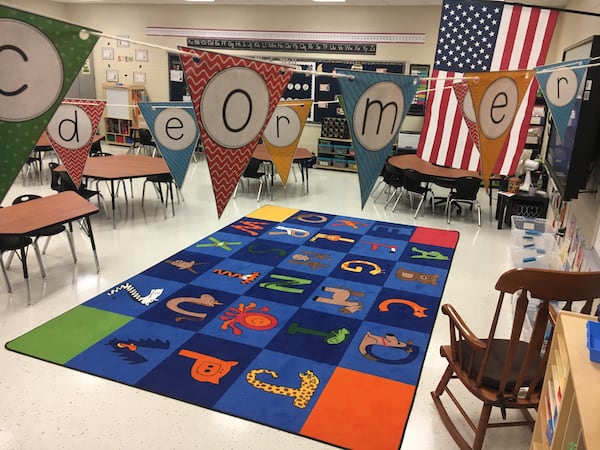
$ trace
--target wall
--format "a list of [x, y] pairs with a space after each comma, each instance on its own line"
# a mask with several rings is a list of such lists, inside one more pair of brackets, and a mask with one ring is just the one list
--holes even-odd
[[[597, 192], [581, 193], [577, 199], [570, 202], [567, 212], [567, 225], [572, 217], [575, 219], [581, 235], [585, 242], [586, 247], [591, 247], [595, 242], [600, 231], [600, 196], [598, 192], [600, 188], [600, 168], [597, 168], [588, 185], [588, 190]], [[548, 59], [548, 63], [562, 61], [562, 53], [564, 48], [581, 41], [595, 34], [600, 34], [600, 17], [596, 17], [569, 13], [561, 13], [552, 42]], [[568, 9], [593, 12], [600, 14], [600, 0], [572, 0], [564, 7]], [[596, 252], [600, 254], [600, 248], [596, 248]]]

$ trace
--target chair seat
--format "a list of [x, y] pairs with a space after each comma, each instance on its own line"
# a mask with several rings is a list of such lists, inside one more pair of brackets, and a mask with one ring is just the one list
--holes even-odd
[[7, 235], [9, 236], [0, 236], [0, 253], [7, 251], [20, 250], [23, 246], [27, 246], [33, 243], [31, 238], [27, 237], [23, 240], [21, 237], [17, 236]]
[[[492, 346], [488, 362], [484, 370], [482, 381], [482, 387], [488, 388], [496, 392], [500, 386], [500, 376], [504, 367], [510, 341], [505, 339], [493, 339]], [[519, 366], [515, 364], [510, 367], [508, 378], [505, 389], [508, 394], [514, 388], [518, 376]], [[473, 359], [473, 366], [471, 372], [464, 374], [469, 378], [475, 378], [482, 364], [483, 352], [475, 352]], [[529, 343], [520, 341], [517, 347], [516, 354], [514, 361], [522, 361], [526, 354]], [[470, 359], [473, 352], [472, 348], [464, 342], [461, 345], [461, 350], [465, 359]], [[535, 370], [531, 369], [526, 375], [522, 386], [528, 386], [535, 375]], [[451, 360], [451, 347], [448, 345], [442, 347], [442, 353], [445, 358]], [[531, 367], [538, 367], [543, 363], [542, 358], [538, 353]]]

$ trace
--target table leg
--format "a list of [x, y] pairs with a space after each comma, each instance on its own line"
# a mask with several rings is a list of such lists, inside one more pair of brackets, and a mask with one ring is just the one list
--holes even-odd
[[115, 214], [115, 197], [114, 184], [114, 180], [112, 179], [111, 178], [110, 187], [111, 201], [112, 213], [113, 229], [116, 229]]
[[23, 245], [22, 245], [20, 250], [22, 266], [24, 279], [27, 291], [27, 296], [28, 306], [32, 305], [31, 304], [31, 294], [28, 274], [28, 270], [26, 256], [26, 251], [24, 243], [24, 236], [23, 238]]
[[508, 197], [504, 195], [499, 194], [498, 197], [496, 214], [498, 222], [497, 229], [502, 229], [505, 217], [508, 200]]
[[93, 234], [91, 222], [89, 216], [87, 216], [83, 219], [85, 220], [86, 228], [86, 233], [88, 236], [90, 240], [91, 245], [96, 266], [98, 274], [100, 270], [99, 261], [97, 255], [95, 242]]

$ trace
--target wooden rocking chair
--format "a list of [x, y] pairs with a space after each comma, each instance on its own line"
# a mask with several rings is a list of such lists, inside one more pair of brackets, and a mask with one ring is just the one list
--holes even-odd
[[[477, 338], [452, 306], [448, 304], [442, 305], [442, 311], [450, 319], [450, 345], [442, 345], [439, 352], [448, 362], [448, 366], [432, 396], [437, 409], [447, 429], [461, 449], [481, 449], [487, 428], [496, 427], [527, 425], [533, 430], [534, 420], [528, 409], [537, 410], [548, 356], [545, 350], [549, 346], [557, 313], [549, 302], [554, 301], [567, 301], [564, 309], [571, 310], [573, 302], [584, 302], [581, 312], [588, 315], [591, 311], [593, 300], [600, 297], [600, 272], [568, 272], [537, 269], [513, 269], [502, 274], [494, 286], [500, 293], [488, 338]], [[457, 379], [484, 405], [476, 426], [449, 386], [450, 379]], [[505, 294], [516, 294], [511, 335], [505, 340], [495, 336]], [[469, 444], [452, 421], [441, 399], [444, 392], [448, 395], [475, 434], [473, 443]], [[529, 342], [522, 340], [523, 326], [527, 316], [528, 309], [536, 311]], [[524, 417], [523, 421], [506, 421], [506, 409], [519, 409]], [[489, 423], [492, 407], [499, 407], [504, 421]]]

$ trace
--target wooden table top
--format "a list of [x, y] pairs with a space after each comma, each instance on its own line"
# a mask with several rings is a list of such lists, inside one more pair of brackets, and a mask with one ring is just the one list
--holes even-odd
[[389, 163], [398, 168], [403, 169], [412, 169], [426, 176], [444, 178], [458, 178], [468, 176], [481, 178], [480, 172], [438, 166], [422, 159], [418, 156], [414, 154], [410, 154], [406, 155], [402, 155], [394, 156], [389, 159]]
[[[36, 147], [51, 147], [51, 144], [46, 131], [45, 130], [39, 138], [36, 144]], [[94, 135], [92, 143], [94, 143], [105, 138], [104, 137], [103, 135], [96, 135], [98, 134]]]
[[15, 235], [26, 235], [48, 226], [56, 225], [69, 222], [98, 212], [98, 207], [88, 201], [73, 191], [67, 191], [5, 207], [0, 209], [0, 235], [10, 234]]
[[[258, 144], [252, 156], [256, 159], [263, 161], [271, 161], [271, 156], [268, 151], [266, 146], [263, 144]], [[294, 160], [304, 160], [312, 158], [313, 154], [306, 148], [297, 147], [295, 151], [294, 156]]]
[[[163, 158], [138, 155], [126, 155], [119, 155], [95, 157], [89, 157], [84, 168], [83, 176], [99, 179], [113, 180], [145, 177], [155, 175], [169, 174], [170, 172]], [[59, 171], [65, 170], [62, 164], [55, 169]]]

